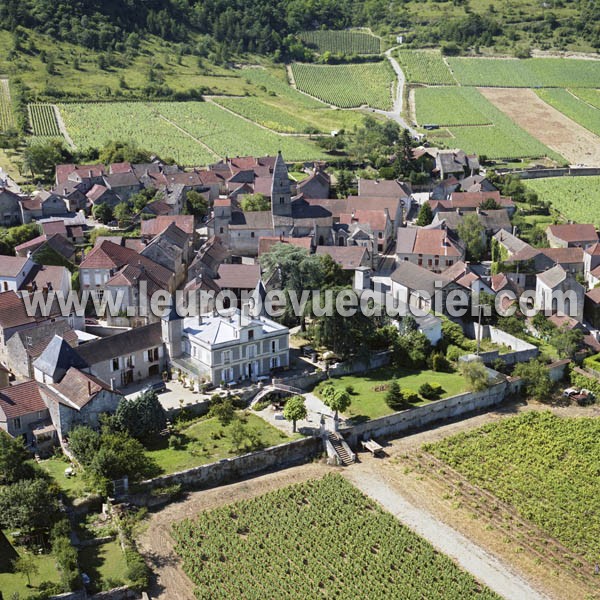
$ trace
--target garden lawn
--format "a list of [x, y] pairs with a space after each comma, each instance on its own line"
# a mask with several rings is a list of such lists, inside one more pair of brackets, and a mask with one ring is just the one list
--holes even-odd
[[77, 469], [76, 475], [69, 478], [65, 476], [65, 469], [69, 467], [70, 463], [64, 460], [60, 457], [54, 457], [40, 462], [39, 466], [47, 472], [54, 480], [68, 497], [73, 499], [85, 496], [86, 489], [81, 471]]
[[[156, 462], [163, 473], [173, 473], [242, 454], [249, 449], [238, 451], [233, 448], [231, 437], [232, 424], [224, 426], [215, 418], [205, 418], [185, 429], [181, 432], [185, 438], [184, 444], [179, 449], [169, 448], [167, 438], [160, 441], [160, 446], [148, 450], [147, 455]], [[262, 448], [280, 444], [302, 436], [298, 435], [291, 438], [256, 415], [240, 413], [240, 417], [245, 420], [245, 425], [248, 430], [256, 432], [260, 437]]]
[[112, 588], [118, 585], [122, 585], [127, 583], [126, 573], [127, 569], [125, 557], [117, 540], [97, 546], [90, 546], [82, 549], [79, 553], [79, 564], [82, 571], [90, 577], [90, 585], [93, 591], [99, 591]]
[[[330, 380], [336, 388], [343, 389], [351, 385], [354, 391], [351, 395], [352, 401], [350, 408], [345, 412], [346, 416], [361, 420], [378, 418], [395, 412], [385, 403], [386, 390], [375, 391], [376, 387], [388, 385], [395, 377], [398, 381], [401, 390], [409, 389], [417, 393], [421, 385], [425, 383], [439, 383], [443, 389], [443, 398], [455, 395], [463, 392], [467, 389], [464, 379], [457, 373], [442, 373], [429, 370], [418, 371], [418, 372], [388, 367], [371, 371], [361, 376], [346, 376]], [[318, 396], [323, 384], [320, 384], [314, 391]], [[428, 400], [421, 399], [414, 407], [428, 402]]]
[[[15, 594], [19, 594], [19, 598], [27, 598], [32, 594], [36, 592], [36, 587], [43, 582], [59, 583], [59, 574], [54, 557], [48, 554], [42, 555], [33, 555], [39, 571], [37, 575], [31, 575], [32, 588], [27, 588], [27, 577], [19, 573], [0, 573], [0, 591], [5, 599], [11, 599]], [[24, 548], [18, 549], [20, 555], [24, 555]]]

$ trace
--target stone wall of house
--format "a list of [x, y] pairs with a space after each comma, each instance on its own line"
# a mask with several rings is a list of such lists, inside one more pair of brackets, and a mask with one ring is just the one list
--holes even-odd
[[[527, 342], [493, 326], [483, 325], [481, 328], [481, 339], [490, 339], [493, 343], [506, 346], [512, 349], [512, 352], [502, 353], [498, 350], [481, 353], [480, 356], [485, 364], [492, 364], [497, 358], [501, 359], [508, 365], [513, 365], [522, 362], [527, 362], [534, 359], [539, 356], [539, 349], [535, 346]], [[468, 329], [472, 329], [472, 335], [477, 340], [480, 327], [477, 323], [472, 323]]]
[[500, 404], [510, 392], [509, 383], [505, 380], [482, 391], [476, 392], [468, 392], [433, 402], [423, 406], [412, 408], [346, 428], [340, 430], [348, 443], [352, 447], [357, 447], [360, 440], [370, 437], [378, 438], [393, 437], [407, 430], [419, 428], [434, 422], [447, 419]]
[[[279, 468], [304, 463], [316, 457], [322, 450], [322, 439], [309, 437], [289, 442], [232, 458], [201, 466], [181, 472], [163, 476], [144, 481], [140, 485], [147, 490], [179, 484], [186, 488], [208, 488], [216, 486], [273, 468]], [[143, 504], [146, 498], [143, 493], [131, 498], [133, 502]]]
[[536, 169], [518, 170], [498, 170], [500, 174], [510, 173], [515, 175], [522, 179], [534, 179], [565, 176], [593, 176], [600, 175], [600, 168], [588, 167], [577, 167], [573, 168]]

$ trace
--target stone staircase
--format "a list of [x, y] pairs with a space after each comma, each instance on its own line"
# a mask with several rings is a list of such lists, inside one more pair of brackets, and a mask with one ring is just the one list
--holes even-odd
[[351, 451], [343, 439], [338, 433], [332, 432], [327, 432], [327, 438], [334, 450], [337, 456], [338, 462], [341, 466], [348, 466], [356, 461], [356, 456]]

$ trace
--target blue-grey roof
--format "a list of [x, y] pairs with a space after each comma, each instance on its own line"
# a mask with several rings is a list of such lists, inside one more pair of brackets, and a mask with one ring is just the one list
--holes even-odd
[[40, 356], [34, 362], [34, 367], [50, 377], [55, 381], [60, 381], [69, 368], [73, 367], [78, 368], [87, 368], [88, 364], [79, 355], [60, 335], [55, 335]]

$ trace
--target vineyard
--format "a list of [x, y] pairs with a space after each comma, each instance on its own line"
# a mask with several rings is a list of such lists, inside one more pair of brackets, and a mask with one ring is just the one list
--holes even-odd
[[474, 88], [452, 87], [426, 87], [415, 89], [416, 112], [417, 122], [421, 125], [428, 123], [434, 123], [441, 126], [464, 125], [493, 125], [490, 115], [490, 103]]
[[396, 56], [402, 68], [406, 78], [409, 83], [420, 83], [432, 85], [453, 85], [457, 84], [448, 67], [444, 61], [440, 52], [436, 51], [400, 50]]
[[[433, 131], [429, 136], [433, 141], [437, 140], [446, 146], [460, 148], [470, 153], [475, 153], [495, 159], [536, 158], [548, 156], [559, 162], [564, 162], [563, 158], [516, 124], [506, 115], [485, 98], [478, 90], [468, 90], [456, 87], [451, 88], [416, 90], [427, 99], [431, 97], [435, 103], [436, 111], [431, 107], [417, 105], [417, 114], [420, 120], [426, 116], [428, 122], [438, 123], [445, 120], [454, 120], [455, 125], [445, 130]], [[476, 119], [493, 125], [465, 126], [457, 126], [460, 119], [468, 122]], [[475, 112], [470, 113], [466, 110], [467, 106]], [[460, 106], [462, 102], [467, 103], [464, 109]], [[456, 115], [452, 115], [452, 110], [458, 111]]]
[[331, 31], [318, 30], [302, 32], [299, 36], [302, 41], [307, 45], [314, 48], [321, 54], [327, 52], [339, 54], [379, 54], [381, 51], [381, 44], [380, 39], [367, 32], [346, 30], [338, 31]]
[[537, 95], [543, 100], [566, 116], [595, 134], [600, 136], [600, 109], [595, 108], [578, 98], [569, 91], [564, 89], [542, 89], [536, 91]]
[[548, 178], [526, 181], [526, 186], [538, 193], [540, 199], [550, 202], [566, 219], [581, 223], [593, 223], [600, 228], [600, 175], [591, 177], [568, 177]]
[[583, 88], [581, 89], [575, 89], [571, 90], [578, 98], [596, 108], [600, 109], [600, 90], [596, 89]]
[[330, 474], [325, 477], [272, 492], [255, 499], [242, 501], [200, 514], [194, 521], [186, 520], [173, 526], [178, 553], [183, 559], [185, 571], [195, 584], [197, 598], [243, 598], [247, 599], [336, 597], [345, 598], [465, 599], [470, 598], [489, 599], [498, 597], [458, 568], [455, 564], [363, 495], [338, 474]]
[[57, 121], [54, 107], [50, 104], [29, 104], [28, 107], [29, 120], [33, 135], [43, 137], [60, 137], [61, 133]]
[[600, 461], [600, 420], [591, 418], [560, 418], [550, 412], [531, 412], [483, 426], [476, 430], [459, 434], [423, 448], [466, 477], [472, 483], [492, 493], [501, 501], [513, 506], [524, 519], [533, 523], [591, 564], [597, 563], [600, 555], [600, 479], [597, 474]]
[[390, 63], [386, 60], [381, 62], [360, 64], [327, 66], [298, 63], [292, 64], [292, 71], [298, 89], [327, 103], [343, 108], [350, 108], [365, 105], [386, 110], [392, 107], [392, 87], [395, 80], [395, 75]]
[[4, 131], [11, 128], [15, 125], [12, 110], [9, 83], [7, 79], [0, 79], [0, 131]]
[[255, 98], [231, 98], [217, 97], [214, 101], [218, 104], [242, 116], [263, 126], [278, 132], [289, 133], [302, 133], [308, 128], [315, 127], [310, 123], [278, 107], [274, 106]]
[[274, 154], [280, 149], [289, 160], [299, 160], [318, 157], [324, 155], [313, 143], [303, 138], [285, 137], [261, 128], [238, 117], [211, 103], [198, 102], [126, 103], [110, 103], [62, 104], [60, 109], [66, 128], [77, 147], [83, 149], [99, 147], [114, 139], [130, 140], [164, 158], [170, 157], [183, 166], [207, 164], [222, 156]]
[[[255, 85], [260, 89], [269, 94], [280, 98], [308, 109], [326, 108], [324, 104], [316, 99], [307, 96], [297, 91], [289, 85], [287, 79], [281, 78], [274, 74], [274, 73], [263, 68], [246, 68], [241, 71], [241, 75], [246, 79], [248, 83]], [[285, 73], [282, 68], [282, 73], [285, 77]]]
[[468, 86], [517, 87], [536, 88], [540, 87], [577, 88], [596, 88], [600, 79], [600, 60], [588, 60], [549, 58], [511, 59], [463, 58], [453, 57], [447, 59], [455, 77], [460, 84]]

